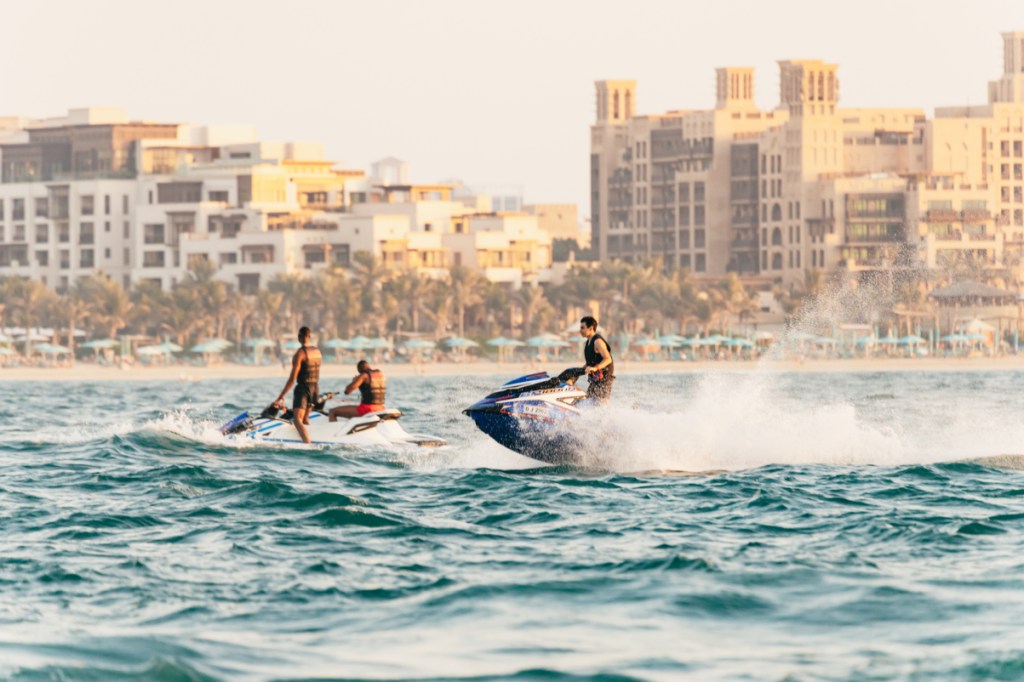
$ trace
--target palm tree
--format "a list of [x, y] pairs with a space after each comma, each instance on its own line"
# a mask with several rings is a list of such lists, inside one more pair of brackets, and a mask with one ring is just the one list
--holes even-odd
[[83, 283], [79, 281], [72, 285], [64, 295], [59, 296], [55, 310], [60, 321], [66, 325], [68, 330], [68, 346], [72, 363], [74, 360], [76, 327], [87, 319], [91, 311], [88, 301], [83, 295]]
[[9, 281], [5, 297], [13, 318], [26, 330], [25, 345], [24, 353], [26, 357], [30, 354], [31, 346], [31, 329], [38, 326], [40, 319], [46, 315], [55, 298], [53, 292], [47, 287], [38, 281], [20, 278], [15, 278]]
[[425, 308], [426, 315], [435, 323], [434, 336], [435, 340], [439, 339], [445, 334], [450, 321], [453, 302], [453, 296], [450, 290], [445, 287], [436, 287], [428, 298]]
[[284, 295], [281, 302], [282, 308], [277, 311], [284, 314], [287, 327], [294, 332], [299, 328], [299, 319], [305, 312], [303, 308], [307, 303], [310, 297], [310, 281], [302, 275], [297, 273], [290, 273], [276, 275], [268, 284], [267, 289], [272, 292]]
[[513, 294], [511, 303], [521, 309], [524, 331], [524, 335], [528, 337], [533, 335], [539, 328], [544, 327], [554, 313], [554, 309], [548, 301], [542, 288], [538, 285], [531, 286], [527, 285], [522, 287]]
[[463, 266], [453, 266], [449, 272], [451, 291], [456, 313], [458, 325], [458, 335], [461, 337], [465, 335], [465, 322], [467, 309], [480, 303], [483, 299], [479, 292], [482, 287], [482, 276], [472, 270]]

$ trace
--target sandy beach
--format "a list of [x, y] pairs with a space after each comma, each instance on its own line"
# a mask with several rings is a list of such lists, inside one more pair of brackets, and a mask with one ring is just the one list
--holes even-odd
[[[916, 371], [943, 372], [1024, 370], [1024, 355], [1017, 356], [965, 358], [894, 358], [775, 360], [764, 359], [756, 361], [616, 361], [616, 374], [746, 372], [760, 371], [777, 372], [899, 372]], [[151, 367], [136, 366], [121, 368], [100, 366], [89, 363], [78, 363], [70, 367], [34, 367], [0, 368], [0, 382], [49, 381], [192, 381], [278, 377], [283, 380], [287, 377], [286, 368], [280, 365], [254, 366], [226, 363], [209, 366], [175, 365]], [[390, 377], [421, 376], [494, 376], [496, 381], [536, 371], [545, 371], [556, 374], [572, 364], [571, 362], [545, 363], [479, 361], [463, 363], [444, 362], [427, 364], [383, 363], [378, 366]], [[355, 374], [355, 368], [347, 364], [327, 363], [322, 370], [323, 382], [334, 379], [347, 379]]]

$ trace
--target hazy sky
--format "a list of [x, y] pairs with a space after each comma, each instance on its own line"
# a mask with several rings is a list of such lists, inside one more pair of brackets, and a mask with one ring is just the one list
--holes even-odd
[[986, 102], [987, 84], [1002, 71], [1001, 31], [1024, 30], [1024, 0], [859, 0], [850, 3], [825, 0], [660, 1], [548, 0], [275, 1], [177, 0], [173, 2], [0, 0], [0, 18], [5, 30], [0, 45], [0, 115], [53, 116], [83, 106], [119, 106], [135, 120], [254, 125], [264, 140], [322, 140], [328, 157], [349, 167], [366, 168], [376, 159], [393, 155], [408, 160], [414, 183], [457, 177], [472, 185], [519, 185], [528, 202], [576, 202], [587, 215], [589, 127], [594, 117], [594, 79], [638, 79], [637, 113], [714, 106], [714, 68], [730, 65], [755, 67], [757, 101], [764, 108], [774, 107], [778, 98], [777, 59], [818, 58], [839, 64], [843, 106], [915, 106], [924, 108]]

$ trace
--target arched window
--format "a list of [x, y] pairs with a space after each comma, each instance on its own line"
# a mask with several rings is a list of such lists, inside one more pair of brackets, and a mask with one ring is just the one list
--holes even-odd
[[630, 118], [632, 115], [632, 109], [631, 92], [626, 90], [625, 97], [625, 107], [624, 114], [625, 118]]
[[819, 71], [818, 78], [818, 101], [824, 101], [824, 73]]
[[783, 242], [782, 237], [782, 233], [780, 228], [777, 227], [773, 229], [771, 242], [773, 246], [781, 246]]
[[778, 203], [774, 203], [772, 209], [772, 221], [778, 221], [782, 219], [782, 213], [780, 205]]
[[618, 120], [620, 116], [620, 108], [619, 95], [618, 91], [615, 91], [613, 97], [613, 119]]
[[783, 267], [783, 257], [781, 253], [777, 253], [772, 256], [772, 270], [781, 270]]

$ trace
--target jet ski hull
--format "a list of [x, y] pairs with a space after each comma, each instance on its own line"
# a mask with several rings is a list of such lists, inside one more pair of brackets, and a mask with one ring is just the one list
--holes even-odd
[[479, 429], [503, 446], [525, 456], [548, 464], [570, 464], [580, 461], [582, 445], [574, 430], [579, 414], [576, 404], [585, 397], [585, 393], [558, 377], [550, 377], [545, 373], [536, 373], [508, 382], [495, 392], [466, 409], [464, 413], [472, 419]]
[[[407, 433], [396, 420], [402, 415], [398, 410], [387, 410], [362, 416], [331, 422], [326, 414], [315, 411], [310, 414], [309, 423], [306, 428], [312, 445], [369, 447], [376, 446], [446, 446], [446, 441], [437, 437]], [[246, 412], [223, 424], [221, 431], [228, 439], [246, 442], [255, 442], [273, 444], [305, 444], [292, 421], [271, 417], [250, 418]]]
[[553, 430], [549, 423], [523, 419], [500, 413], [478, 411], [468, 413], [478, 428], [501, 445], [524, 456], [549, 464], [574, 464], [580, 459], [580, 441], [571, 431], [561, 429]]

